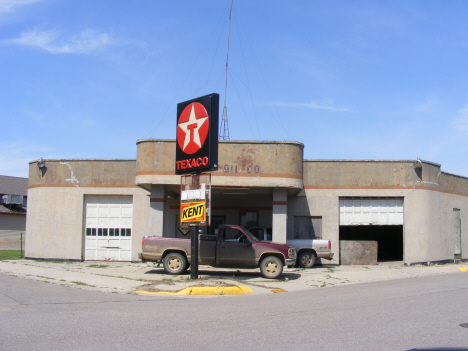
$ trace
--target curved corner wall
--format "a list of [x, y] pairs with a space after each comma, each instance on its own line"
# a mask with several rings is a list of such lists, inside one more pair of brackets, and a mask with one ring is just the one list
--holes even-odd
[[[212, 186], [253, 187], [276, 187], [302, 189], [303, 183], [303, 144], [296, 142], [220, 141], [218, 153], [218, 171], [212, 173]], [[180, 184], [180, 176], [175, 176], [175, 140], [165, 140], [145, 139], [137, 141], [136, 184], [142, 186], [149, 184]]]

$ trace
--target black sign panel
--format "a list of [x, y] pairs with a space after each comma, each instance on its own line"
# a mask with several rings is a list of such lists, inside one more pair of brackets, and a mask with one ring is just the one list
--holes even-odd
[[218, 169], [218, 129], [219, 107], [219, 95], [215, 93], [177, 104], [177, 128], [176, 157], [175, 174], [198, 173], [204, 171], [213, 171]]

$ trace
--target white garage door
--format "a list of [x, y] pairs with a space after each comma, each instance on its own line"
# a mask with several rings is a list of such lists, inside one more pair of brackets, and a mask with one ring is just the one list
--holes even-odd
[[340, 198], [340, 225], [403, 225], [403, 198]]
[[85, 260], [102, 260], [125, 261], [131, 261], [132, 225], [132, 216], [133, 208], [131, 196], [85, 196], [86, 215], [85, 238]]

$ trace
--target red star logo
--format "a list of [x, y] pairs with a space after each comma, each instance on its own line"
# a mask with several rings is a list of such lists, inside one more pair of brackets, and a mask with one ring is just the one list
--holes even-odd
[[209, 128], [209, 121], [208, 114], [204, 106], [200, 103], [194, 102], [185, 107], [179, 117], [177, 131], [177, 141], [179, 146], [184, 153], [189, 154], [193, 154], [201, 149], [207, 137]]

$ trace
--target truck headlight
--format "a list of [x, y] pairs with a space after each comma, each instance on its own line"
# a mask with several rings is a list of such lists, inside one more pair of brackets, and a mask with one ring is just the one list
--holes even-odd
[[294, 248], [289, 248], [288, 251], [288, 258], [295, 258], [296, 256], [296, 252]]

